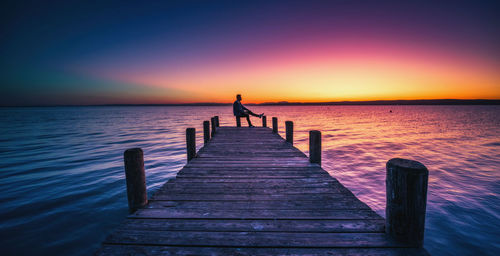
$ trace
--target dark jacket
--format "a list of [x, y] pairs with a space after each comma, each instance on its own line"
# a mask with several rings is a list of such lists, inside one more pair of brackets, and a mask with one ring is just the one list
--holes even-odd
[[236, 116], [241, 116], [245, 114], [244, 110], [248, 110], [247, 108], [242, 105], [240, 101], [236, 100], [233, 104], [233, 114]]

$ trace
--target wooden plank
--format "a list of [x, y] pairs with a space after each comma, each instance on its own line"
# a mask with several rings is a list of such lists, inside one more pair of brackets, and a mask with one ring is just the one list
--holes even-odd
[[193, 178], [177, 177], [174, 181], [178, 183], [187, 182], [191, 182], [210, 183], [214, 182], [245, 183], [266, 183], [273, 184], [280, 183], [285, 184], [285, 183], [289, 184], [298, 183], [325, 183], [324, 178], [281, 178], [271, 179], [267, 178], [263, 179], [257, 178], [233, 179], [229, 178], [212, 178], [214, 179], [206, 178]]
[[190, 188], [198, 187], [199, 188], [219, 188], [223, 189], [225, 188], [238, 189], [236, 188], [245, 189], [253, 189], [262, 188], [277, 189], [281, 189], [289, 187], [298, 188], [320, 188], [335, 187], [338, 182], [332, 181], [321, 181], [304, 183], [296, 180], [297, 179], [287, 179], [289, 180], [278, 182], [274, 182], [270, 181], [266, 182], [247, 182], [249, 183], [241, 182], [206, 182], [202, 181], [196, 182], [192, 181], [186, 182], [178, 182], [178, 180], [173, 180], [165, 185], [165, 187]]
[[331, 200], [327, 201], [319, 200], [300, 200], [290, 201], [278, 200], [256, 201], [235, 201], [237, 202], [230, 201], [183, 201], [161, 200], [151, 200], [147, 206], [148, 209], [155, 208], [163, 209], [169, 207], [174, 207], [177, 209], [186, 209], [191, 208], [208, 209], [231, 210], [249, 209], [253, 210], [262, 209], [272, 210], [270, 209], [286, 209], [323, 210], [346, 209], [370, 209], [367, 205], [358, 200], [354, 200], [351, 198], [341, 198], [335, 201]]
[[178, 182], [178, 180], [171, 180], [158, 190], [159, 194], [168, 189], [187, 190], [185, 191], [196, 189], [222, 189], [228, 192], [235, 190], [247, 190], [251, 191], [260, 190], [264, 192], [267, 190], [271, 191], [276, 190], [285, 190], [290, 187], [289, 191], [299, 190], [301, 189], [305, 192], [310, 191], [314, 191], [314, 189], [332, 189], [336, 191], [329, 191], [333, 193], [339, 192], [342, 193], [352, 194], [351, 192], [335, 180], [311, 182], [306, 183], [298, 181], [295, 179], [277, 180], [276, 181], [268, 180], [261, 182], [247, 182], [249, 183], [241, 182]]
[[[280, 178], [272, 179], [244, 178], [246, 179], [236, 178], [232, 179], [228, 178], [216, 178], [212, 179], [192, 178], [184, 178], [180, 177], [171, 183], [180, 184], [186, 184], [186, 186], [190, 184], [194, 185], [198, 183], [208, 184], [219, 183], [225, 183], [232, 184], [232, 186], [250, 186], [255, 185], [259, 183], [263, 186], [267, 187], [280, 186], [291, 186], [300, 184], [307, 185], [311, 185], [315, 184], [328, 186], [327, 185], [335, 184], [334, 180], [330, 182], [326, 181], [321, 181], [317, 178], [290, 178], [284, 179]], [[305, 183], [304, 180], [308, 180]]]
[[239, 175], [243, 174], [250, 175], [272, 175], [276, 176], [281, 175], [320, 175], [330, 177], [330, 176], [327, 172], [319, 171], [312, 171], [309, 169], [295, 169], [277, 168], [274, 170], [268, 170], [267, 168], [253, 169], [250, 171], [246, 170], [232, 169], [219, 169], [215, 168], [211, 169], [193, 168], [186, 168], [181, 170], [178, 174], [198, 174], [203, 175], [201, 174], [212, 175], [232, 175], [230, 174]]
[[265, 156], [269, 156], [270, 154], [274, 155], [275, 158], [284, 158], [302, 156], [306, 157], [305, 156], [302, 152], [302, 154], [293, 152], [284, 152], [280, 150], [281, 151], [276, 151], [275, 153], [265, 152], [250, 152], [252, 153], [244, 152], [238, 152], [234, 151], [218, 152], [202, 153], [197, 155], [198, 158], [204, 158], [208, 159], [213, 158], [225, 158], [227, 154], [231, 154], [233, 157], [250, 158]]
[[291, 188], [286, 187], [278, 188], [252, 188], [230, 187], [222, 188], [215, 186], [207, 186], [203, 187], [191, 186], [180, 186], [170, 185], [159, 190], [154, 194], [162, 194], [167, 193], [180, 194], [184, 193], [189, 194], [218, 194], [222, 193], [233, 194], [304, 194], [333, 193], [343, 193], [343, 190], [335, 187], [315, 187], [305, 188], [307, 187]]
[[[229, 144], [208, 144], [208, 146], [201, 148], [199, 152], [201, 153], [205, 152], [210, 153], [220, 153], [224, 152], [233, 151], [241, 153], [246, 153], [251, 154], [255, 152], [265, 152], [272, 153], [276, 152], [293, 153], [301, 153], [298, 149], [291, 148], [286, 146], [287, 145], [282, 145], [266, 146], [266, 148], [261, 147], [257, 147], [257, 145], [254, 145], [251, 151], [244, 147], [240, 146], [236, 147]], [[246, 146], [251, 146], [250, 144]]]
[[328, 173], [315, 164], [314, 166], [302, 167], [244, 167], [246, 166], [235, 167], [230, 169], [226, 168], [222, 169], [217, 167], [206, 168], [190, 167], [187, 166], [181, 169], [181, 171], [191, 171], [189, 170], [198, 171], [214, 171], [249, 172], [254, 172], [261, 171], [274, 172], [287, 171], [292, 172], [290, 171], [300, 172], [323, 173]]
[[[254, 150], [258, 152], [263, 151], [267, 151], [286, 150], [286, 152], [295, 152], [299, 151], [297, 149], [293, 149], [284, 144], [269, 144], [265, 143], [261, 144], [247, 143], [240, 143], [242, 144], [236, 146], [229, 143], [215, 143], [213, 144], [209, 144], [210, 150], [218, 150], [223, 151], [236, 150], [240, 149], [250, 153]], [[232, 155], [227, 155], [230, 156]]]
[[212, 162], [216, 163], [223, 162], [239, 162], [237, 163], [244, 162], [290, 162], [288, 161], [294, 162], [298, 162], [300, 163], [309, 161], [307, 158], [303, 157], [287, 157], [286, 159], [273, 157], [252, 157], [251, 159], [237, 158], [231, 156], [227, 156], [224, 158], [208, 158], [198, 157], [192, 160], [196, 163], [197, 162]]
[[[245, 177], [254, 178], [261, 178], [259, 179], [268, 178], [290, 178], [291, 175], [294, 178], [321, 178], [330, 179], [330, 176], [326, 173], [316, 172], [306, 172], [308, 171], [300, 172], [285, 172], [287, 171], [279, 172], [267, 172], [263, 171], [249, 172], [234, 171], [236, 172], [227, 171], [221, 169], [217, 171], [209, 171], [195, 170], [185, 171], [178, 173], [179, 178], [180, 177], [194, 176], [192, 178], [202, 177], [205, 178], [217, 179], [238, 177], [241, 178]], [[264, 177], [258, 177], [262, 175]]]
[[178, 184], [180, 187], [183, 183], [187, 187], [190, 185], [185, 183], [191, 183], [194, 185], [207, 184], [205, 185], [214, 184], [235, 183], [239, 185], [251, 187], [260, 182], [263, 186], [271, 186], [276, 185], [291, 186], [296, 185], [302, 187], [314, 187], [314, 185], [321, 185], [338, 186], [339, 182], [331, 177], [322, 175], [313, 175], [312, 177], [302, 176], [281, 176], [274, 174], [263, 178], [257, 173], [253, 175], [239, 176], [243, 174], [237, 173], [228, 177], [222, 176], [204, 177], [207, 175], [201, 175], [198, 177], [190, 175], [191, 176], [180, 175], [174, 179], [169, 180], [167, 184]]
[[305, 154], [297, 150], [293, 150], [286, 147], [265, 147], [261, 145], [247, 145], [240, 147], [230, 147], [227, 145], [219, 145], [217, 146], [210, 146], [210, 151], [204, 150], [200, 150], [197, 159], [204, 158], [204, 154], [209, 154], [223, 157], [236, 159], [243, 160], [247, 157], [257, 158], [256, 159], [260, 158], [264, 160], [275, 155], [278, 156], [284, 156], [277, 159], [286, 160], [285, 157], [296, 158], [302, 157], [303, 158], [307, 158]]
[[255, 167], [266, 167], [270, 166], [291, 167], [301, 167], [306, 168], [310, 166], [315, 166], [317, 165], [312, 165], [307, 161], [268, 161], [262, 162], [249, 160], [239, 161], [233, 161], [219, 160], [221, 161], [213, 160], [214, 161], [208, 160], [203, 161], [199, 160], [193, 160], [186, 166], [190, 167], [199, 166], [207, 167], [205, 166], [232, 166], [236, 167], [240, 166]]
[[291, 175], [293, 174], [287, 175], [262, 175], [256, 174], [253, 175], [249, 174], [245, 174], [223, 175], [222, 174], [216, 175], [207, 175], [199, 174], [201, 175], [191, 174], [180, 174], [176, 177], [178, 178], [189, 179], [197, 179], [201, 178], [212, 179], [250, 179], [254, 178], [261, 179], [291, 179], [314, 178], [321, 178], [325, 177], [325, 175], [319, 174], [315, 174]]
[[286, 143], [280, 139], [282, 138], [276, 136], [270, 135], [263, 133], [265, 134], [260, 134], [258, 135], [259, 137], [257, 141], [256, 138], [247, 138], [243, 139], [239, 137], [236, 135], [230, 136], [232, 135], [227, 135], [223, 138], [219, 138], [212, 141], [209, 143], [216, 144], [223, 143], [227, 144], [231, 144], [233, 146], [238, 146], [242, 143], [253, 144], [265, 144], [274, 143], [269, 145], [281, 145]]
[[[281, 172], [269, 172], [263, 171], [249, 172], [233, 171], [235, 172], [227, 171], [223, 170], [225, 169], [221, 169], [217, 171], [209, 171], [195, 170], [185, 171], [178, 173], [178, 176], [193, 176], [192, 178], [200, 177], [213, 179], [230, 178], [237, 177], [242, 178], [246, 177], [253, 178], [282, 178], [290, 178], [291, 175], [295, 178], [309, 178], [313, 177], [318, 178], [331, 178], [327, 173], [315, 172], [306, 172], [308, 171], [300, 172], [285, 171]], [[258, 177], [262, 175], [264, 177]]]
[[291, 256], [300, 255], [320, 256], [329, 255], [339, 255], [362, 256], [368, 255], [375, 256], [425, 256], [429, 255], [425, 250], [416, 248], [299, 248], [295, 247], [261, 248], [237, 247], [193, 247], [171, 246], [158, 246], [122, 244], [106, 244], [94, 255], [98, 256], [119, 255], [211, 255], [232, 255], [247, 256], [270, 255], [287, 255]]
[[[256, 163], [252, 163], [248, 162], [250, 163], [244, 163], [245, 166], [250, 167], [258, 167], [262, 168], [269, 167], [303, 167], [316, 166], [318, 165], [307, 163]], [[216, 167], [217, 168], [234, 168], [242, 165], [243, 164], [235, 163], [188, 163], [187, 166], [189, 167], [210, 168]]]
[[187, 165], [188, 167], [199, 166], [227, 166], [225, 165], [231, 166], [231, 165], [236, 167], [241, 166], [254, 167], [258, 167], [260, 166], [265, 167], [274, 165], [282, 167], [293, 167], [295, 166], [305, 168], [312, 166], [317, 166], [315, 165], [311, 165], [307, 160], [301, 161], [266, 161], [262, 162], [258, 161], [254, 161], [250, 160], [239, 161], [217, 160], [193, 160]]
[[280, 219], [270, 220], [236, 220], [226, 219], [222, 220], [218, 219], [128, 219], [118, 228], [121, 230], [142, 230], [165, 231], [222, 231], [243, 232], [247, 231], [260, 232], [264, 231], [271, 232], [345, 232], [356, 232], [361, 233], [380, 232], [384, 232], [385, 225], [383, 219], [371, 220], [284, 220]]
[[314, 233], [278, 232], [210, 232], [188, 231], [165, 231], [121, 230], [112, 234], [106, 239], [106, 243], [117, 243], [138, 244], [157, 245], [180, 246], [221, 246], [244, 247], [300, 247], [304, 248], [313, 247], [404, 247], [404, 244], [400, 244], [390, 239], [383, 233]]
[[208, 209], [199, 209], [195, 208], [191, 209], [186, 209], [167, 208], [163, 209], [141, 209], [128, 216], [131, 218], [159, 218], [163, 219], [167, 218], [178, 219], [233, 219], [316, 219], [320, 220], [327, 219], [337, 220], [342, 219], [383, 219], [380, 216], [371, 210], [300, 210], [268, 210], [264, 209], [252, 210], [230, 210]]
[[159, 193], [152, 196], [152, 200], [168, 200], [173, 201], [177, 200], [188, 201], [212, 201], [216, 200], [225, 201], [240, 201], [244, 200], [249, 201], [281, 200], [286, 201], [309, 200], [318, 200], [322, 201], [327, 200], [337, 200], [341, 198], [351, 197], [354, 201], [355, 198], [350, 195], [342, 193], [320, 194], [242, 194], [229, 194], [225, 193], [215, 194], [193, 194], [181, 193], [177, 194], [171, 193]]
[[234, 157], [266, 157], [272, 155], [283, 158], [291, 156], [294, 157], [300, 156], [307, 157], [304, 153], [283, 149], [276, 150], [270, 151], [272, 150], [260, 150], [256, 149], [249, 152], [243, 149], [233, 149], [231, 150], [207, 151], [198, 153], [198, 157], [212, 158], [216, 158], [226, 157], [230, 155]]

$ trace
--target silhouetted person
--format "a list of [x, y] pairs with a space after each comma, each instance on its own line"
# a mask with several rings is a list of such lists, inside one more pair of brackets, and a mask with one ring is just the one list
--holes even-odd
[[237, 117], [246, 117], [249, 127], [255, 127], [251, 124], [250, 117], [248, 116], [252, 115], [257, 117], [262, 118], [262, 117], [264, 113], [258, 115], [254, 113], [242, 105], [241, 102], [242, 98], [240, 94], [239, 93], [236, 97], [236, 101], [233, 104], [233, 114]]

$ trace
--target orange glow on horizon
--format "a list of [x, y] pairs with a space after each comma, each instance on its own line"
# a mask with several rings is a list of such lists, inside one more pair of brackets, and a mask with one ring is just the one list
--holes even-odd
[[148, 67], [147, 71], [117, 72], [104, 75], [115, 80], [138, 84], [153, 92], [143, 96], [142, 100], [151, 103], [179, 103], [208, 102], [224, 103], [231, 102], [237, 93], [243, 94], [244, 102], [258, 103], [283, 101], [296, 102], [310, 102], [419, 99], [500, 99], [500, 66], [497, 61], [482, 59], [476, 56], [469, 56], [438, 49], [382, 44], [370, 44], [365, 45], [344, 43], [327, 44], [270, 51], [243, 58], [236, 56], [206, 61], [186, 67]]

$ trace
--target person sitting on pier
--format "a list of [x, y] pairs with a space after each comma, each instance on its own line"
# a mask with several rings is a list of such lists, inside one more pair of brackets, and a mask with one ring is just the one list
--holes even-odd
[[233, 104], [233, 113], [237, 118], [242, 117], [246, 117], [249, 127], [254, 127], [251, 122], [249, 116], [252, 115], [261, 118], [265, 114], [263, 113], [259, 115], [258, 115], [254, 113], [242, 105], [241, 102], [242, 98], [240, 94], [237, 94], [236, 96], [236, 100]]

